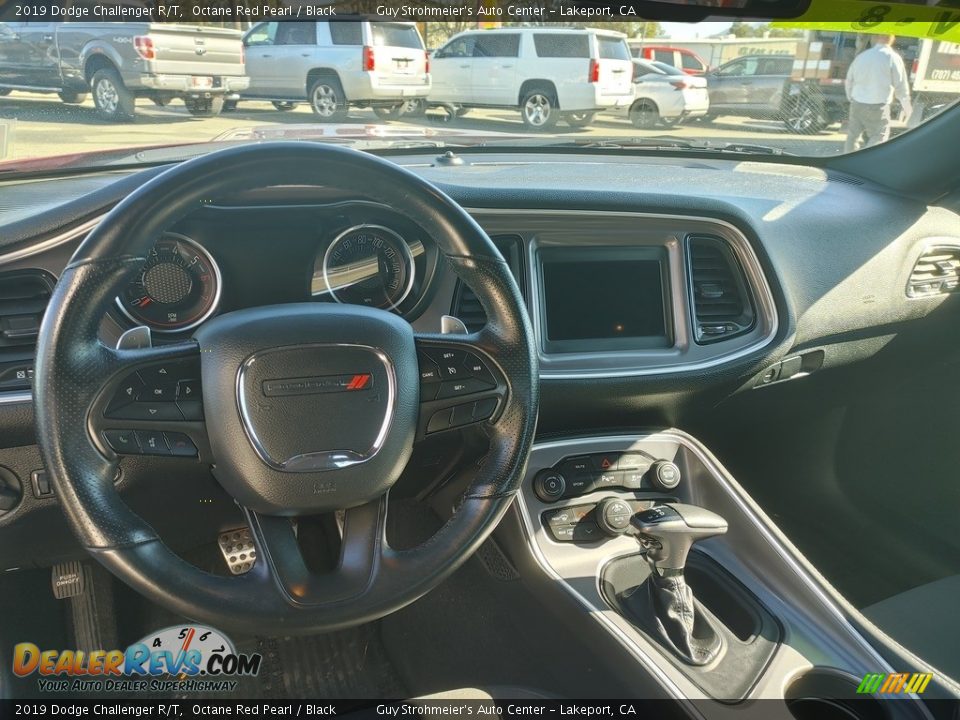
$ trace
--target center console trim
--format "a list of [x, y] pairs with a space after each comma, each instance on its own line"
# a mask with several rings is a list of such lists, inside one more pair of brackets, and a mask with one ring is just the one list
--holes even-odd
[[[779, 317], [772, 289], [754, 247], [740, 228], [724, 220], [708, 216], [626, 211], [498, 208], [481, 208], [469, 207], [468, 211], [489, 234], [511, 233], [522, 236], [527, 256], [527, 271], [530, 294], [527, 302], [540, 352], [540, 379], [545, 380], [566, 380], [644, 376], [699, 372], [744, 358], [769, 345], [779, 330]], [[680, 233], [665, 233], [663, 246], [668, 249], [671, 287], [667, 288], [666, 297], [672, 305], [674, 346], [657, 354], [615, 353], [602, 362], [600, 356], [577, 355], [575, 366], [551, 368], [560, 356], [543, 352], [542, 343], [545, 332], [540, 323], [540, 308], [544, 295], [539, 285], [536, 253], [541, 245], [538, 238], [545, 230], [520, 226], [515, 220], [522, 216], [524, 226], [532, 225], [538, 217], [623, 219], [636, 221], [638, 228], [644, 219], [691, 225]], [[684, 259], [684, 236], [697, 231], [712, 232], [726, 241], [742, 268], [756, 305], [757, 329], [751, 335], [711, 344], [709, 352], [716, 353], [706, 358], [685, 360], [684, 356], [694, 342]], [[624, 242], [636, 237], [636, 230], [625, 229], [619, 244], [633, 247], [642, 243]], [[585, 242], [580, 244], [569, 243], [561, 246], [588, 248], [596, 243]], [[729, 343], [732, 350], [724, 352], [723, 347]]]
[[[579, 455], [594, 452], [623, 450], [629, 445], [645, 440], [673, 442], [689, 450], [706, 468], [723, 491], [734, 503], [797, 578], [809, 589], [822, 605], [846, 631], [864, 655], [861, 662], [877, 669], [872, 672], [894, 672], [892, 667], [846, 618], [841, 610], [803, 564], [768, 525], [760, 510], [754, 506], [710, 452], [694, 438], [678, 430], [670, 430], [590, 437], [569, 438], [535, 444], [530, 458], [544, 451], [561, 451], [562, 455]], [[531, 510], [526, 494], [536, 470], [536, 463], [531, 463], [523, 488], [517, 495], [517, 508], [521, 516], [521, 525], [527, 545], [537, 564], [546, 575], [559, 583], [564, 590], [627, 649], [640, 663], [675, 698], [682, 701], [688, 699], [675, 681], [664, 672], [662, 659], [651, 655], [562, 576], [557, 571], [542, 551], [537, 538], [539, 513]], [[608, 549], [599, 561], [594, 590], [602, 596], [599, 571], [617, 557], [624, 555], [624, 545]]]

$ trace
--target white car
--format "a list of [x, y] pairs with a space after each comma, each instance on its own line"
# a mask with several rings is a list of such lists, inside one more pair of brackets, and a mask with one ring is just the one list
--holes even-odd
[[706, 116], [709, 109], [709, 99], [706, 80], [701, 77], [691, 76], [672, 66], [660, 62], [635, 59], [634, 85], [635, 95], [632, 104], [620, 115], [626, 115], [636, 128], [651, 129], [660, 124], [674, 125], [686, 119]]
[[457, 114], [474, 107], [518, 108], [525, 124], [531, 129], [544, 130], [553, 126], [562, 116], [570, 125], [581, 127], [588, 125], [598, 110], [630, 106], [633, 99], [633, 66], [624, 33], [599, 29], [502, 28], [459, 33], [434, 53], [431, 65], [432, 87], [428, 98], [431, 105], [440, 105]]
[[242, 94], [242, 99], [270, 100], [278, 110], [290, 110], [301, 102], [308, 102], [319, 120], [329, 122], [341, 122], [347, 117], [348, 106], [371, 107], [382, 117], [398, 117], [405, 104], [427, 96], [430, 85], [429, 60], [420, 35], [414, 22], [264, 22], [253, 27], [243, 39], [246, 50], [246, 71], [250, 78], [249, 88]]

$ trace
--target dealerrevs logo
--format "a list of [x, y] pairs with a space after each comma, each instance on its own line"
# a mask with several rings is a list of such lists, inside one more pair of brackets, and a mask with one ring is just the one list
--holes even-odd
[[169, 627], [147, 636], [123, 650], [98, 650], [94, 651], [43, 649], [28, 641], [14, 646], [13, 671], [19, 678], [38, 674], [38, 686], [41, 691], [161, 691], [175, 689], [182, 691], [233, 691], [238, 683], [232, 677], [258, 675], [262, 659], [261, 654], [238, 654], [231, 640], [215, 629], [196, 625]]

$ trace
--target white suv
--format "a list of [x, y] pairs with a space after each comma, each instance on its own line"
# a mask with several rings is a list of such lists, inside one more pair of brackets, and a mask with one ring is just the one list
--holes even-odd
[[393, 22], [323, 22], [267, 22], [256, 25], [245, 36], [247, 74], [250, 78], [250, 87], [241, 96], [245, 99], [271, 100], [278, 110], [290, 110], [299, 102], [307, 101], [320, 120], [334, 122], [344, 120], [349, 106], [370, 107], [384, 116], [399, 115], [405, 103], [427, 96], [430, 86], [429, 60], [415, 23]]
[[588, 125], [598, 110], [630, 106], [633, 96], [633, 65], [624, 34], [600, 29], [553, 29], [537, 28], [506, 28], [463, 32], [455, 36], [433, 54], [429, 103], [446, 107], [449, 112], [458, 114], [471, 107], [502, 107], [519, 108], [524, 124], [533, 129], [542, 130], [552, 127], [561, 115], [571, 126], [582, 127]]

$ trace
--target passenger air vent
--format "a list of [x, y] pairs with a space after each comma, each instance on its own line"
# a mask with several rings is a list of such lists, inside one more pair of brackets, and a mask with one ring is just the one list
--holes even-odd
[[[478, 331], [485, 325], [487, 318], [478, 298], [470, 288], [465, 285], [462, 281], [458, 280], [455, 291], [451, 314], [461, 320], [470, 332]], [[494, 244], [506, 260], [523, 296], [526, 297], [523, 269], [523, 246], [522, 239], [515, 235], [500, 235], [492, 237]]]
[[954, 292], [958, 289], [960, 282], [960, 246], [938, 246], [927, 249], [918, 259], [910, 275], [906, 290], [907, 296], [913, 298], [934, 296]]
[[748, 332], [754, 326], [755, 314], [742, 269], [727, 243], [719, 237], [703, 235], [689, 235], [687, 239], [687, 249], [689, 284], [691, 290], [696, 342], [702, 344], [720, 341]]
[[0, 274], [0, 349], [35, 345], [41, 321], [52, 293], [55, 282], [52, 276], [42, 271], [32, 270], [28, 271], [16, 271]]

